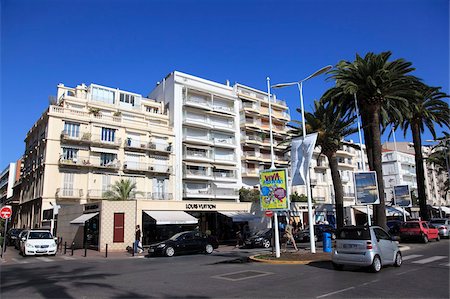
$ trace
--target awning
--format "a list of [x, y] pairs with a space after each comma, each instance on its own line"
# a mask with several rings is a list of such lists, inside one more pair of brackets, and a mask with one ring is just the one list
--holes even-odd
[[[403, 216], [403, 209], [396, 208], [396, 207], [387, 206], [385, 207], [386, 211], [386, 216]], [[354, 209], [362, 213], [367, 214], [367, 209], [366, 207], [358, 206], [353, 206], [353, 210]], [[371, 206], [369, 206], [369, 213], [372, 217], [373, 213], [373, 210]], [[406, 215], [408, 216], [410, 215], [408, 211], [405, 211]]]
[[157, 225], [176, 224], [196, 224], [198, 223], [198, 219], [185, 212], [181, 211], [144, 211], [146, 214], [155, 220]]
[[240, 187], [236, 184], [219, 183], [214, 182], [213, 184], [218, 188], [223, 189], [237, 189]]
[[90, 150], [93, 152], [108, 153], [114, 154], [118, 154], [118, 150], [105, 148], [93, 147], [92, 146]]
[[99, 212], [93, 212], [95, 213], [90, 213], [84, 214], [76, 218], [69, 223], [71, 224], [83, 224], [87, 221], [99, 214]]
[[212, 165], [207, 163], [203, 163], [193, 162], [185, 161], [182, 163], [188, 166], [192, 166], [207, 167], [211, 167]]
[[233, 222], [251, 221], [256, 219], [260, 217], [258, 217], [250, 213], [244, 212], [218, 212], [221, 214], [228, 217], [232, 218]]
[[216, 165], [213, 166], [217, 169], [230, 170], [235, 170], [238, 169], [234, 166], [217, 165]]

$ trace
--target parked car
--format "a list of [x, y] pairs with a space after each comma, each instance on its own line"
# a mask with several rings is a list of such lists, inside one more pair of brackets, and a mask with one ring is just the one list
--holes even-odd
[[400, 229], [400, 235], [401, 241], [410, 240], [421, 240], [425, 243], [432, 239], [439, 241], [440, 237], [437, 229], [433, 227], [428, 226], [427, 221], [408, 221], [403, 223]]
[[[331, 239], [335, 239], [336, 235], [335, 233], [336, 231], [334, 227], [330, 225], [326, 224], [317, 224], [319, 225], [314, 225], [314, 230], [315, 236], [314, 234], [315, 241], [322, 241], [324, 232], [329, 232], [331, 235]], [[306, 242], [304, 241], [309, 241], [310, 237], [310, 235], [309, 228], [305, 228], [307, 229], [301, 230], [296, 234], [294, 235], [294, 239], [297, 241], [301, 241]]]
[[389, 230], [388, 232], [392, 235], [394, 235], [398, 236], [400, 232], [400, 228], [403, 221], [399, 220], [390, 220], [386, 223]]
[[14, 245], [15, 249], [20, 250], [21, 246], [22, 238], [28, 231], [26, 230], [22, 230], [18, 235], [18, 236], [15, 240]]
[[433, 218], [429, 221], [429, 225], [437, 229], [438, 229], [439, 236], [447, 238], [449, 238], [450, 226], [450, 219], [444, 218]]
[[170, 238], [164, 241], [155, 244], [151, 244], [148, 251], [150, 255], [164, 255], [170, 257], [176, 254], [187, 253], [198, 253], [203, 252], [208, 254], [212, 253], [214, 249], [213, 245], [207, 236], [201, 232], [197, 231], [184, 231], [186, 232], [181, 232], [174, 235]]
[[31, 230], [22, 236], [21, 240], [21, 244], [20, 251], [23, 256], [34, 255], [56, 255], [57, 246], [55, 241], [52, 235], [49, 231], [45, 230]]
[[268, 248], [271, 246], [272, 234], [272, 228], [266, 228], [268, 229], [261, 230], [256, 233], [244, 241], [244, 243], [245, 247], [252, 248], [259, 247]]
[[338, 230], [336, 234], [336, 241], [334, 250], [332, 252], [332, 264], [335, 270], [342, 270], [345, 265], [369, 267], [372, 272], [377, 272], [381, 270], [382, 266], [389, 265], [400, 267], [402, 263], [402, 256], [396, 242], [399, 237], [392, 237], [380, 227], [376, 226], [347, 226]]
[[14, 228], [10, 228], [12, 229], [9, 229], [6, 235], [6, 245], [9, 246], [13, 245], [15, 244], [15, 240], [17, 239], [19, 234], [24, 230], [22, 229]]

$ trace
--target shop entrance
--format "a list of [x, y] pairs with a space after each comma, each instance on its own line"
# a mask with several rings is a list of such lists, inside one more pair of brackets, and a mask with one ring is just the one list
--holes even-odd
[[[142, 242], [143, 246], [147, 246], [151, 244], [166, 240], [175, 234], [184, 231], [188, 231], [196, 229], [198, 227], [197, 220], [192, 219], [178, 222], [185, 222], [183, 223], [173, 223], [178, 221], [173, 220], [171, 224], [171, 220], [165, 221], [161, 221], [158, 224], [158, 219], [153, 218], [144, 211], [142, 213]], [[178, 211], [172, 211], [175, 213]]]
[[85, 222], [84, 229], [84, 233], [83, 246], [86, 245], [88, 249], [99, 250], [99, 215], [96, 215]]

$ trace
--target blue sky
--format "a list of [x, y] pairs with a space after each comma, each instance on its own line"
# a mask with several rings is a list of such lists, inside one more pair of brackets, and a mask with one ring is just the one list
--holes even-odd
[[[374, 1], [356, 0], [328, 1], [323, 0], [309, 1], [202, 1], [72, 0], [1, 0], [1, 124], [0, 169], [19, 158], [24, 151], [24, 139], [27, 132], [48, 105], [48, 96], [55, 95], [58, 82], [73, 87], [80, 83], [95, 83], [147, 95], [159, 80], [172, 71], [177, 70], [222, 83], [228, 80], [265, 90], [267, 75], [275, 83], [298, 80], [328, 64], [335, 64], [340, 60], [354, 60], [355, 53], [378, 52], [391, 50], [394, 58], [404, 58], [413, 63], [417, 70], [414, 74], [430, 85], [443, 87], [443, 91], [449, 94], [449, 0]], [[333, 83], [325, 81], [325, 75], [304, 83], [305, 109], [311, 111], [313, 99], [319, 98]], [[294, 87], [277, 91], [278, 98], [285, 98], [290, 106], [293, 119], [301, 119], [294, 109], [299, 106], [298, 92]], [[402, 134], [397, 132], [397, 141], [403, 140]], [[428, 131], [422, 139], [430, 139]]]

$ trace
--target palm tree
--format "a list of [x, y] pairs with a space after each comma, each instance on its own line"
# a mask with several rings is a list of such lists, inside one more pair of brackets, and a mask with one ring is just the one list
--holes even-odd
[[381, 126], [386, 124], [392, 119], [401, 119], [411, 93], [410, 84], [412, 77], [408, 74], [413, 71], [412, 64], [402, 59], [389, 61], [392, 52], [383, 52], [379, 54], [367, 53], [364, 58], [357, 54], [354, 62], [344, 61], [339, 62], [334, 70], [330, 70], [331, 78], [336, 80], [336, 86], [328, 91], [323, 97], [332, 102], [346, 112], [352, 115], [355, 110], [355, 96], [360, 111], [368, 159], [369, 168], [377, 173], [377, 179], [380, 202], [373, 211], [376, 224], [386, 228], [386, 213], [385, 208], [384, 185], [382, 172], [381, 143]]
[[430, 87], [416, 80], [414, 83], [416, 94], [409, 103], [409, 111], [401, 124], [405, 135], [409, 127], [411, 128], [415, 154], [416, 173], [417, 183], [417, 187], [421, 218], [427, 221], [430, 219], [426, 202], [426, 194], [424, 162], [422, 151], [422, 145], [421, 136], [426, 126], [436, 140], [436, 133], [434, 127], [435, 123], [436, 125], [449, 127], [449, 107], [447, 103], [441, 100], [449, 97], [446, 93], [440, 92], [440, 88]]
[[[344, 144], [357, 148], [360, 146], [343, 141], [345, 137], [356, 132], [356, 128], [352, 127], [355, 117], [343, 119], [341, 112], [330, 104], [324, 103], [320, 101], [314, 101], [314, 113], [307, 112], [305, 116], [307, 132], [317, 132], [318, 134], [316, 145], [321, 148], [321, 154], [325, 155], [329, 162], [335, 196], [336, 216], [337, 228], [344, 227], [344, 212], [343, 199], [344, 195], [342, 183], [339, 172], [336, 152], [343, 147]], [[293, 130], [294, 137], [303, 136], [301, 127]], [[299, 124], [298, 120], [294, 122]]]
[[104, 197], [109, 200], [114, 200], [121, 201], [125, 200], [134, 199], [136, 194], [141, 194], [141, 192], [137, 191], [136, 190], [136, 183], [131, 181], [130, 179], [122, 179], [119, 181], [117, 181], [112, 185], [111, 190], [109, 190], [103, 193], [103, 197]]

